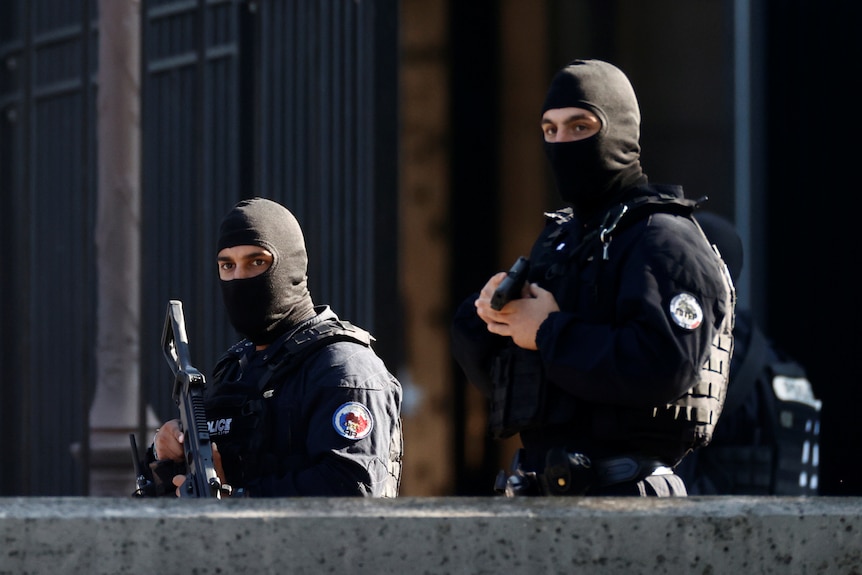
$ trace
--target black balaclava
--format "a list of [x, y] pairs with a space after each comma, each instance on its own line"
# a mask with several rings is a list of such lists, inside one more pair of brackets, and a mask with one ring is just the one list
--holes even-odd
[[307, 256], [303, 233], [298, 222], [291, 212], [276, 202], [261, 197], [241, 201], [228, 212], [221, 224], [216, 251], [240, 245], [255, 245], [266, 249], [273, 254], [273, 263], [266, 272], [254, 277], [221, 282], [223, 299], [230, 320], [235, 329], [257, 345], [269, 344], [292, 327], [315, 315], [313, 302], [307, 287]]
[[597, 60], [574, 60], [556, 74], [549, 88], [542, 110], [542, 114], [550, 109], [572, 107], [587, 109], [598, 116], [603, 126], [596, 135], [580, 141], [544, 144], [555, 178], [558, 191], [564, 201], [570, 204], [581, 215], [588, 215], [621, 190], [647, 181], [639, 162], [640, 111], [634, 90], [623, 72], [611, 64]]

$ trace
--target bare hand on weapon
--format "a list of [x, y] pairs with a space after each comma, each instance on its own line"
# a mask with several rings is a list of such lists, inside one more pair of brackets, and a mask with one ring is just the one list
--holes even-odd
[[475, 303], [477, 314], [486, 324], [489, 331], [498, 335], [511, 337], [516, 345], [525, 349], [537, 350], [536, 335], [540, 326], [550, 313], [559, 311], [559, 306], [551, 293], [535, 284], [525, 284], [521, 299], [510, 300], [499, 312], [491, 307], [491, 299], [494, 291], [507, 274], [500, 272], [491, 277], [481, 291]]
[[178, 462], [184, 461], [184, 451], [182, 445], [184, 441], [184, 434], [181, 428], [179, 419], [174, 419], [165, 423], [158, 429], [154, 438], [154, 444], [155, 452], [160, 460], [172, 460]]

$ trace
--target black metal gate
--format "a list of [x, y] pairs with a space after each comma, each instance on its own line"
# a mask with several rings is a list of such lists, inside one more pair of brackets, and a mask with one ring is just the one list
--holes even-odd
[[[214, 246], [219, 220], [234, 203], [245, 197], [264, 196], [284, 203], [296, 215], [305, 231], [309, 254], [309, 286], [317, 303], [331, 303], [339, 314], [371, 330], [378, 338], [377, 349], [390, 364], [398, 360], [397, 253], [392, 238], [397, 232], [397, 4], [395, 0], [320, 2], [316, 0], [210, 0], [197, 2], [153, 0], [144, 3], [143, 146], [144, 217], [143, 292], [144, 341], [157, 342], [168, 298], [185, 299], [192, 350], [201, 369], [206, 370], [236, 337], [222, 312], [216, 277]], [[143, 380], [150, 402], [167, 416], [173, 407], [163, 385], [165, 372], [156, 344], [143, 364]]]
[[83, 467], [71, 452], [72, 443], [80, 445], [85, 436], [93, 378], [93, 335], [95, 284], [93, 229], [95, 200], [94, 169], [94, 94], [95, 10], [89, 1], [9, 0], [0, 9], [0, 181], [5, 212], [2, 240], [6, 261], [0, 287], [0, 418], [7, 452], [0, 476], [0, 492], [28, 494], [79, 493], [84, 487]]

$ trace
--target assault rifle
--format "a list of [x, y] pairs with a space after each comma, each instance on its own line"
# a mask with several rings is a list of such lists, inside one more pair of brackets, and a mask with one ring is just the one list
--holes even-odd
[[179, 409], [181, 428], [185, 433], [183, 445], [186, 467], [186, 481], [179, 490], [180, 497], [213, 497], [220, 498], [223, 492], [229, 493], [230, 487], [221, 483], [215, 471], [208, 427], [203, 402], [204, 376], [191, 364], [181, 300], [170, 300], [168, 306], [162, 338], [163, 353], [174, 375], [172, 396]]
[[185, 457], [184, 465], [165, 460], [152, 462], [147, 467], [140, 459], [133, 433], [130, 438], [136, 477], [136, 491], [132, 494], [140, 497], [172, 494], [171, 478], [177, 474], [185, 474], [186, 480], [179, 490], [179, 497], [210, 497], [221, 498], [222, 494], [230, 494], [231, 486], [221, 483], [216, 473], [203, 401], [204, 376], [191, 364], [181, 300], [169, 300], [162, 338], [162, 347], [164, 355], [173, 374], [172, 396], [179, 409], [181, 429], [185, 432], [183, 446]]

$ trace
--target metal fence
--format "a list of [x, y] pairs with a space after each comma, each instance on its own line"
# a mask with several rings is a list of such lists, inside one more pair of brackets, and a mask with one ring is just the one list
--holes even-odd
[[95, 14], [91, 3], [84, 1], [11, 0], [3, 3], [0, 19], [0, 111], [0, 182], [5, 210], [3, 244], [7, 260], [2, 277], [0, 312], [0, 415], [8, 459], [0, 472], [1, 493], [78, 493], [83, 487], [82, 467], [69, 448], [84, 439], [94, 363], [92, 343], [95, 285], [93, 234], [94, 206], [94, 84]]
[[[305, 230], [309, 253], [309, 286], [317, 303], [329, 303], [343, 317], [371, 330], [378, 338], [377, 350], [391, 366], [400, 360], [396, 230], [397, 214], [397, 0], [263, 0], [145, 0], [141, 5], [142, 68], [141, 393], [162, 419], [173, 416], [168, 373], [158, 345], [168, 299], [183, 299], [194, 362], [206, 373], [220, 352], [236, 338], [223, 313], [216, 279], [214, 246], [219, 219], [239, 199], [259, 195], [283, 202], [294, 212]], [[96, 0], [3, 0], [0, 12], [0, 189], [7, 216], [0, 237], [9, 259], [0, 280], [0, 419], [6, 462], [0, 472], [0, 495], [85, 494], [87, 489], [87, 415], [94, 390], [95, 256], [95, 83], [98, 18]], [[80, 444], [82, 457], [72, 455], [71, 445]]]

